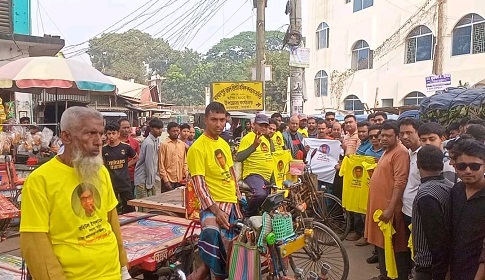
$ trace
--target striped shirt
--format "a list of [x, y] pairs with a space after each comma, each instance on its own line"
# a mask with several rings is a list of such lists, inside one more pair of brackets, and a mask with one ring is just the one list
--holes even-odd
[[[191, 178], [193, 182], [195, 192], [198, 198], [200, 203], [200, 207], [202, 210], [206, 210], [214, 204], [218, 205], [220, 209], [228, 215], [230, 215], [233, 205], [235, 205], [236, 213], [236, 218], [242, 218], [243, 216], [238, 205], [233, 203], [225, 202], [220, 202], [214, 201], [208, 189], [208, 187], [204, 180], [204, 176], [198, 175]], [[235, 173], [233, 168], [230, 169], [233, 178], [236, 178]], [[239, 189], [240, 188], [236, 187], [237, 192], [239, 195]]]
[[441, 176], [422, 178], [420, 185], [413, 204], [412, 221], [412, 227], [413, 245], [415, 252], [415, 262], [417, 267], [421, 267], [432, 268], [433, 279], [442, 279], [439, 275], [446, 275], [449, 260], [450, 224], [451, 215], [450, 202], [450, 193], [453, 183]]

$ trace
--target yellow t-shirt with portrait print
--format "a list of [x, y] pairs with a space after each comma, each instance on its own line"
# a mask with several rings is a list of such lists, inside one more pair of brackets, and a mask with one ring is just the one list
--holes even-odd
[[342, 206], [348, 211], [365, 214], [367, 209], [362, 209], [362, 205], [367, 204], [369, 189], [367, 185], [369, 180], [369, 174], [364, 169], [363, 163], [367, 163], [370, 164], [375, 163], [375, 159], [371, 156], [353, 155], [349, 155], [344, 157], [340, 168], [339, 175], [343, 177]]
[[108, 213], [115, 208], [118, 203], [114, 193], [109, 174], [106, 168], [102, 166], [100, 172], [100, 182], [96, 185], [80, 183], [73, 168], [63, 163], [56, 157], [41, 166], [28, 176], [22, 189], [22, 216], [20, 228], [20, 232], [27, 232], [48, 233], [53, 250], [62, 267], [67, 279], [74, 280], [92, 280], [96, 279], [107, 280], [119, 280], [121, 276], [117, 240], [108, 221]]
[[[270, 148], [270, 144], [269, 140], [263, 134], [260, 138], [261, 142], [254, 152], [245, 160], [243, 162], [243, 177], [244, 179], [251, 174], [257, 174], [262, 176], [266, 181], [270, 181], [274, 168], [274, 162]], [[254, 142], [256, 135], [253, 131], [244, 136], [241, 140], [238, 150], [243, 151], [249, 148]]]
[[276, 185], [281, 188], [283, 187], [283, 183], [286, 179], [286, 177], [289, 172], [289, 164], [293, 159], [290, 151], [288, 150], [281, 150], [283, 151], [278, 151], [273, 153], [274, 164], [275, 184]]
[[237, 201], [236, 190], [236, 184], [231, 174], [230, 169], [233, 165], [232, 154], [229, 145], [224, 139], [220, 137], [216, 140], [209, 137], [203, 134], [192, 145], [188, 151], [187, 160], [188, 168], [191, 176], [204, 176], [204, 179], [213, 200], [217, 202], [225, 202], [236, 203]]
[[284, 139], [282, 134], [280, 131], [276, 131], [273, 135], [271, 139], [273, 143], [275, 150], [275, 152], [279, 151], [284, 150]]

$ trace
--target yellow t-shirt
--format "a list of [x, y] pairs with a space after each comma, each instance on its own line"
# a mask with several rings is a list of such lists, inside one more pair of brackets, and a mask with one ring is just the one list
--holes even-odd
[[273, 143], [275, 150], [276, 151], [274, 152], [283, 150], [284, 148], [285, 142], [284, 144], [284, 139], [281, 132], [280, 131], [276, 131], [272, 137], [271, 139]]
[[191, 176], [203, 176], [213, 200], [217, 202], [226, 202], [237, 203], [236, 188], [236, 184], [230, 172], [230, 169], [233, 165], [232, 155], [229, 146], [225, 140], [220, 137], [216, 140], [210, 138], [203, 133], [192, 145], [188, 151], [187, 158], [188, 168]]
[[286, 176], [289, 172], [289, 162], [293, 160], [291, 153], [289, 150], [282, 150], [280, 151], [276, 151], [273, 153], [274, 163], [275, 184], [279, 187], [283, 187], [283, 183], [286, 178]]
[[367, 209], [362, 209], [362, 205], [367, 205], [369, 187], [368, 189], [367, 184], [370, 178], [364, 178], [369, 175], [364, 171], [363, 162], [371, 163], [375, 163], [375, 158], [368, 156], [354, 155], [350, 155], [345, 157], [341, 165], [339, 175], [343, 177], [343, 181], [342, 204], [344, 208], [349, 211], [365, 214]]
[[[362, 164], [364, 168], [364, 179], [362, 183], [363, 192], [366, 197], [368, 197], [369, 190], [370, 186], [370, 179], [373, 172], [377, 165], [374, 160], [374, 162], [370, 163], [370, 159], [369, 161], [363, 162], [362, 163]], [[359, 205], [360, 209], [361, 209], [366, 212], [367, 210], [367, 200], [361, 200]]]
[[[260, 136], [261, 142], [256, 149], [247, 159], [243, 161], [243, 177], [244, 179], [251, 174], [258, 174], [262, 176], [266, 181], [270, 181], [274, 168], [274, 162], [270, 148], [270, 141], [264, 136]], [[256, 135], [253, 131], [244, 136], [241, 140], [239, 147], [239, 151], [243, 151], [250, 147], [254, 142]]]
[[296, 131], [303, 135], [303, 137], [308, 137], [308, 133], [307, 129], [302, 129], [300, 128]]
[[108, 212], [114, 209], [118, 203], [115, 196], [108, 171], [103, 165], [100, 172], [100, 183], [96, 186], [88, 184], [80, 184], [73, 168], [62, 163], [57, 158], [53, 158], [30, 174], [23, 187], [21, 208], [22, 214], [20, 232], [34, 232], [47, 233], [50, 238], [54, 252], [63, 269], [67, 279], [88, 279], [119, 280], [121, 276], [117, 240], [108, 221]]

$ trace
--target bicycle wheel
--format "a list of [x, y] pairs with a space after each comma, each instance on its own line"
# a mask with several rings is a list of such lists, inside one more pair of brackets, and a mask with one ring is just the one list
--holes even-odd
[[319, 222], [313, 222], [314, 235], [310, 242], [305, 247], [294, 253], [289, 258], [291, 267], [294, 272], [298, 269], [303, 269], [305, 276], [310, 270], [319, 274], [324, 264], [328, 264], [331, 268], [328, 272], [328, 279], [337, 280], [346, 280], [349, 272], [349, 261], [347, 253], [340, 239], [330, 228]]
[[317, 201], [314, 202], [313, 208], [313, 212], [315, 212], [315, 219], [320, 222], [331, 228], [339, 237], [343, 241], [349, 233], [351, 225], [350, 224], [350, 217], [348, 212], [343, 208], [341, 200], [337, 197], [331, 194], [327, 193], [319, 192], [317, 195]]

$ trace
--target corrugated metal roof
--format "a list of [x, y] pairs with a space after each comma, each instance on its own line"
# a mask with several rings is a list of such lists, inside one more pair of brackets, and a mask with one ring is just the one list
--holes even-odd
[[95, 109], [98, 111], [115, 112], [126, 112], [131, 110], [125, 107], [113, 106], [102, 106], [88, 105], [88, 107]]

